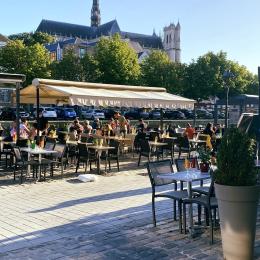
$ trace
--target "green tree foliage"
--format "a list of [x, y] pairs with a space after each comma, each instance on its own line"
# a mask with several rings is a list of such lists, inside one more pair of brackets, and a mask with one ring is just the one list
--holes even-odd
[[52, 73], [52, 77], [55, 79], [60, 80], [81, 81], [82, 79], [82, 73], [83, 75], [82, 67], [80, 62], [80, 58], [77, 56], [72, 48], [68, 48], [64, 53], [63, 58], [60, 62], [53, 62], [51, 66]]
[[11, 35], [9, 37], [10, 40], [21, 40], [27, 46], [31, 46], [37, 43], [45, 45], [43, 44], [54, 42], [55, 38], [52, 36], [46, 33], [40, 32], [30, 33], [24, 32], [26, 33], [23, 33]]
[[99, 69], [101, 73], [100, 78], [101, 83], [127, 84], [125, 85], [134, 84], [138, 82], [140, 75], [140, 67], [137, 56], [134, 50], [129, 46], [127, 42], [122, 41], [119, 35], [117, 34], [110, 38], [102, 38], [98, 43], [95, 50], [94, 57], [98, 64]]
[[20, 73], [26, 75], [26, 80], [25, 85], [31, 83], [34, 78], [50, 78], [50, 68], [49, 70], [50, 60], [49, 55], [46, 49], [41, 45], [37, 43], [31, 46], [25, 46], [23, 42], [19, 40], [14, 40], [16, 41], [11, 41], [4, 47], [0, 49], [0, 70], [5, 72], [12, 73]]
[[227, 54], [224, 52], [220, 52], [216, 54], [209, 52], [187, 66], [186, 81], [185, 87], [183, 90], [183, 94], [188, 97], [193, 98], [197, 100], [202, 99], [206, 99], [210, 97], [216, 96], [220, 98], [224, 97], [226, 92], [225, 85], [223, 78], [223, 74], [225, 70], [231, 70], [235, 77], [229, 79], [226, 83], [230, 88], [230, 95], [235, 95], [248, 92], [249, 91], [253, 94], [255, 86], [256, 80], [255, 76], [246, 69], [246, 67], [240, 65], [236, 62], [227, 59]]
[[101, 73], [99, 69], [98, 63], [93, 56], [87, 53], [86, 53], [82, 59], [81, 58], [82, 72], [82, 77], [84, 81], [91, 82], [99, 82], [100, 76], [101, 78]]

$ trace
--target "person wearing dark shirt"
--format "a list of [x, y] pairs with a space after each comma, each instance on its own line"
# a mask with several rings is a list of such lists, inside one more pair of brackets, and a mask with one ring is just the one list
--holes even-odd
[[208, 123], [202, 133], [208, 135], [210, 135], [211, 138], [215, 133], [214, 132], [212, 123]]
[[41, 111], [39, 114], [39, 129], [42, 133], [42, 137], [43, 136], [47, 135], [47, 131], [49, 127], [49, 124], [47, 118], [43, 117], [43, 115]]

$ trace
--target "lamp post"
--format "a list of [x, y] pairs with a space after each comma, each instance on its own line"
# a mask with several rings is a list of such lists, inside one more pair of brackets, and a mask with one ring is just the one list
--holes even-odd
[[229, 91], [230, 85], [229, 87], [228, 81], [230, 78], [234, 78], [234, 74], [229, 70], [225, 70], [227, 71], [224, 71], [223, 75], [224, 85], [226, 89], [226, 96], [225, 113], [225, 131], [228, 127], [228, 107], [229, 99], [228, 101], [229, 97]]

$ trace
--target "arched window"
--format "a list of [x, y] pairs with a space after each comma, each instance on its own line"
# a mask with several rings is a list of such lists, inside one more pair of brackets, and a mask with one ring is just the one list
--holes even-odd
[[170, 37], [169, 42], [171, 43], [172, 42], [172, 38], [170, 34]]
[[168, 45], [169, 39], [168, 34], [166, 38], [166, 42]]

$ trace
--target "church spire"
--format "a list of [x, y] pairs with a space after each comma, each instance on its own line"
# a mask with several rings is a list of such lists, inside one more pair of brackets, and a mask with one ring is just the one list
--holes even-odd
[[91, 12], [91, 27], [96, 27], [100, 26], [101, 21], [101, 17], [99, 5], [99, 0], [93, 0], [93, 4]]

